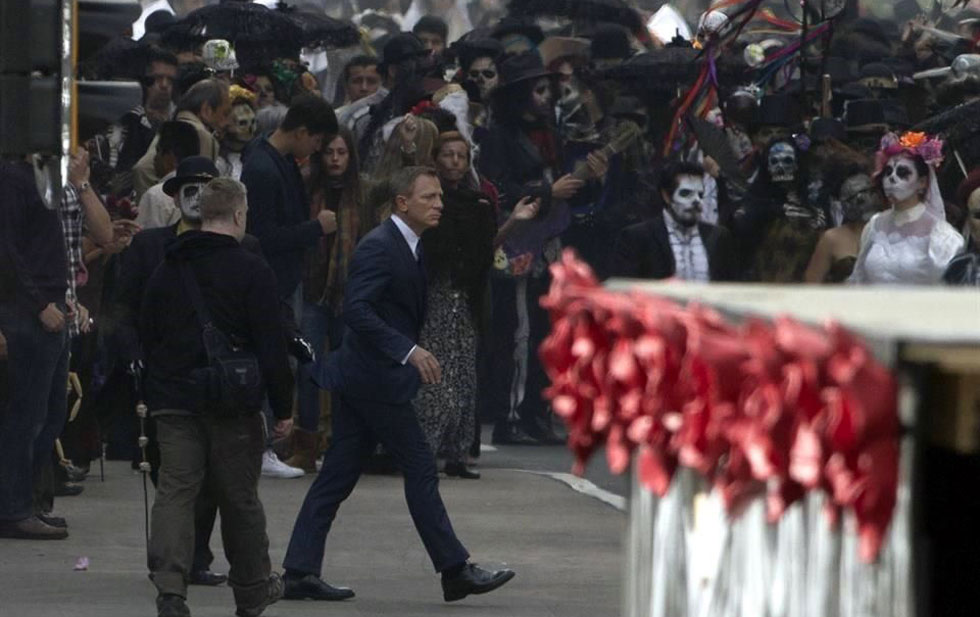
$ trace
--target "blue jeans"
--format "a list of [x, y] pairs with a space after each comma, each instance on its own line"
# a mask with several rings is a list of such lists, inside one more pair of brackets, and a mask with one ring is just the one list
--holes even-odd
[[17, 306], [0, 305], [0, 329], [6, 338], [8, 350], [7, 362], [9, 397], [0, 422], [0, 521], [19, 521], [34, 515], [33, 478], [51, 458], [55, 441], [63, 430], [67, 412], [67, 382], [69, 355], [69, 343], [66, 330], [54, 333], [45, 330], [37, 316]]
[[[334, 315], [330, 308], [303, 301], [301, 312], [298, 316], [302, 335], [311, 345], [319, 359], [325, 352], [328, 338], [331, 350], [339, 347], [343, 330], [342, 319]], [[320, 415], [320, 397], [319, 388], [312, 380], [311, 371], [313, 364], [299, 366], [297, 373], [297, 389], [298, 427], [314, 433], [318, 428]]]

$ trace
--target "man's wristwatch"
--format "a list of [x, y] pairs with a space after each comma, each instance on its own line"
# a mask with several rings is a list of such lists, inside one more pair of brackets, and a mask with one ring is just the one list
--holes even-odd
[[75, 187], [77, 193], [81, 194], [90, 189], [91, 185], [89, 181], [84, 181], [79, 185]]

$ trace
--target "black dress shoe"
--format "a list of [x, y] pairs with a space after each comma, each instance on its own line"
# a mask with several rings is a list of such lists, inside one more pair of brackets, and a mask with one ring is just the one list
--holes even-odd
[[539, 445], [538, 441], [514, 424], [508, 424], [504, 426], [495, 428], [492, 437], [492, 445]]
[[54, 527], [45, 523], [35, 516], [32, 516], [19, 521], [5, 522], [0, 523], [0, 538], [24, 539], [39, 540], [58, 540], [67, 538], [68, 534], [67, 529], [63, 528]]
[[213, 572], [209, 570], [200, 570], [191, 572], [188, 583], [192, 585], [209, 586], [218, 586], [227, 582], [228, 576], [224, 574]]
[[454, 463], [446, 462], [444, 470], [447, 476], [454, 477], [458, 477], [464, 479], [479, 479], [481, 476], [479, 472], [467, 468], [466, 464], [459, 462]]
[[284, 579], [284, 589], [283, 598], [290, 600], [311, 599], [321, 601], [338, 601], [351, 598], [355, 596], [353, 589], [342, 587], [334, 587], [314, 575], [310, 574], [300, 578], [287, 575]]
[[514, 571], [507, 569], [492, 571], [485, 570], [474, 564], [466, 563], [457, 575], [449, 577], [443, 577], [442, 582], [445, 602], [450, 602], [460, 600], [471, 594], [483, 594], [497, 589], [512, 579], [515, 575]]
[[54, 496], [59, 497], [65, 497], [76, 496], [82, 493], [85, 488], [81, 485], [70, 482], [65, 482], [55, 485], [53, 492]]
[[43, 513], [37, 513], [35, 516], [44, 523], [50, 526], [61, 529], [67, 529], [68, 526], [65, 518]]
[[158, 617], [190, 617], [190, 612], [183, 597], [173, 594], [163, 594], [158, 596], [156, 601], [158, 613]]

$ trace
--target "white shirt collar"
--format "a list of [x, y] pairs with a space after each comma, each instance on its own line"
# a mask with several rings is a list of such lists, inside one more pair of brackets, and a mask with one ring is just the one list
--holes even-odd
[[399, 215], [393, 214], [391, 218], [407, 243], [413, 255], [416, 255], [416, 248], [420, 239], [420, 237], [404, 222]]
[[901, 211], [894, 211], [893, 219], [896, 225], [904, 225], [918, 220], [926, 212], [926, 206], [923, 202], [907, 210]]

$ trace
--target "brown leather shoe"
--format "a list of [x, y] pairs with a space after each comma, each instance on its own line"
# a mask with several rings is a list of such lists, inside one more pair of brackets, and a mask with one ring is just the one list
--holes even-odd
[[67, 529], [54, 527], [43, 522], [35, 516], [33, 516], [17, 521], [0, 523], [0, 538], [47, 540], [58, 540], [67, 538], [68, 534]]

